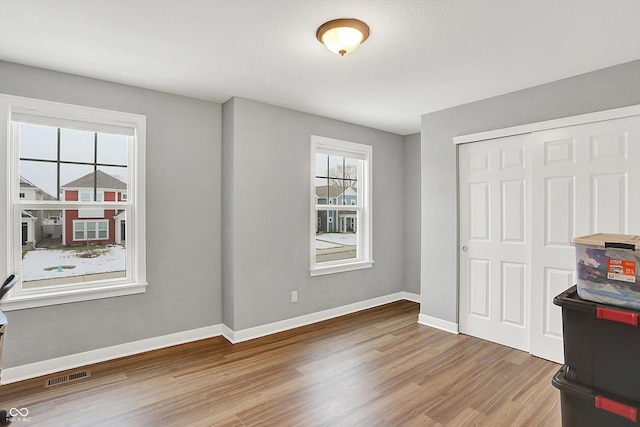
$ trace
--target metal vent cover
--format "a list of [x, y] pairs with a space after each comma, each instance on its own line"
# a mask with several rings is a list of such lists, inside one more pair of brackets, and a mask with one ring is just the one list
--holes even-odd
[[46, 388], [75, 381], [85, 378], [90, 376], [90, 370], [83, 370], [72, 373], [60, 376], [47, 379], [44, 384], [44, 388]]

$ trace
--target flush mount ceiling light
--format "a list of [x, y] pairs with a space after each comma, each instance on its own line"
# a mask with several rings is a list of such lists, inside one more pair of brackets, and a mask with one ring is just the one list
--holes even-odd
[[316, 35], [317, 39], [327, 47], [331, 51], [342, 56], [353, 51], [369, 37], [369, 26], [365, 23], [356, 19], [349, 18], [347, 19], [338, 19], [327, 22], [321, 25], [318, 29]]

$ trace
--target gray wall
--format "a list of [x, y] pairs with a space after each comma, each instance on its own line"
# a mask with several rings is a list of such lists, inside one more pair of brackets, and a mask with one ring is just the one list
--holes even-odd
[[411, 292], [416, 294], [420, 294], [420, 232], [421, 228], [420, 219], [420, 175], [420, 133], [404, 136], [404, 189], [405, 197], [404, 201], [405, 217], [405, 228], [404, 232], [405, 250], [404, 264], [405, 284], [405, 291]]
[[[7, 312], [10, 323], [2, 366], [8, 368], [138, 340], [224, 323], [233, 330], [240, 330], [402, 291], [418, 292], [419, 258], [415, 257], [419, 246], [415, 232], [419, 229], [418, 134], [406, 137], [234, 97], [223, 105], [0, 61], [0, 93], [141, 114], [147, 117], [147, 292], [143, 294]], [[375, 264], [372, 269], [315, 277], [309, 277], [309, 138], [312, 134], [373, 145], [373, 251]], [[290, 303], [290, 291], [299, 291], [299, 303]]]
[[457, 185], [457, 150], [452, 141], [452, 137], [468, 134], [632, 105], [640, 104], [640, 60], [484, 100], [424, 115], [421, 124], [421, 184], [422, 221], [421, 292], [421, 313], [433, 317], [451, 322], [457, 322], [458, 260]]
[[[225, 240], [224, 255], [225, 280], [233, 280], [224, 284], [225, 293], [231, 287], [234, 301], [233, 306], [233, 330], [241, 330], [405, 290], [404, 281], [404, 152], [403, 137], [389, 133], [235, 97], [225, 104], [224, 139], [224, 192], [232, 191], [233, 197], [223, 196], [223, 200], [234, 205], [223, 208], [233, 214], [224, 216], [224, 228], [232, 242]], [[373, 149], [373, 246], [374, 267], [370, 269], [313, 277], [309, 276], [309, 216], [310, 138], [311, 134], [371, 145]], [[291, 304], [289, 293], [297, 289], [299, 301]], [[233, 111], [232, 124], [226, 120], [229, 109]]]
[[223, 104], [222, 155], [222, 177], [222, 250], [221, 258], [222, 282], [223, 323], [233, 331], [235, 327], [234, 316], [234, 279], [233, 270], [234, 260], [233, 256], [234, 238], [233, 229], [234, 201], [234, 149], [234, 128], [235, 124], [234, 105], [235, 101], [232, 99]]
[[7, 368], [109, 346], [217, 324], [222, 322], [221, 285], [221, 105], [203, 101], [8, 63], [0, 61], [0, 93], [23, 96], [147, 115], [147, 162], [146, 183], [147, 205], [147, 264], [148, 290], [143, 294], [8, 312], [9, 325], [2, 366]]

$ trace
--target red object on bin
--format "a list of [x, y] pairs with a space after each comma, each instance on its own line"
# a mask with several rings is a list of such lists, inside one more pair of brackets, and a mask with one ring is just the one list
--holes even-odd
[[623, 417], [635, 422], [637, 421], [637, 408], [620, 403], [613, 400], [608, 399], [598, 395], [595, 398], [595, 407], [612, 413]]
[[638, 326], [638, 314], [633, 312], [623, 311], [601, 307], [598, 307], [596, 311], [596, 315], [598, 319], [603, 319], [621, 323], [630, 324], [628, 325]]

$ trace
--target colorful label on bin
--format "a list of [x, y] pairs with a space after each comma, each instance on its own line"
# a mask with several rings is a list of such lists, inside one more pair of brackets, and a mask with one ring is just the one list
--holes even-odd
[[608, 272], [607, 277], [609, 279], [628, 282], [635, 283], [636, 279], [636, 262], [627, 260], [621, 260], [610, 258], [608, 261]]

